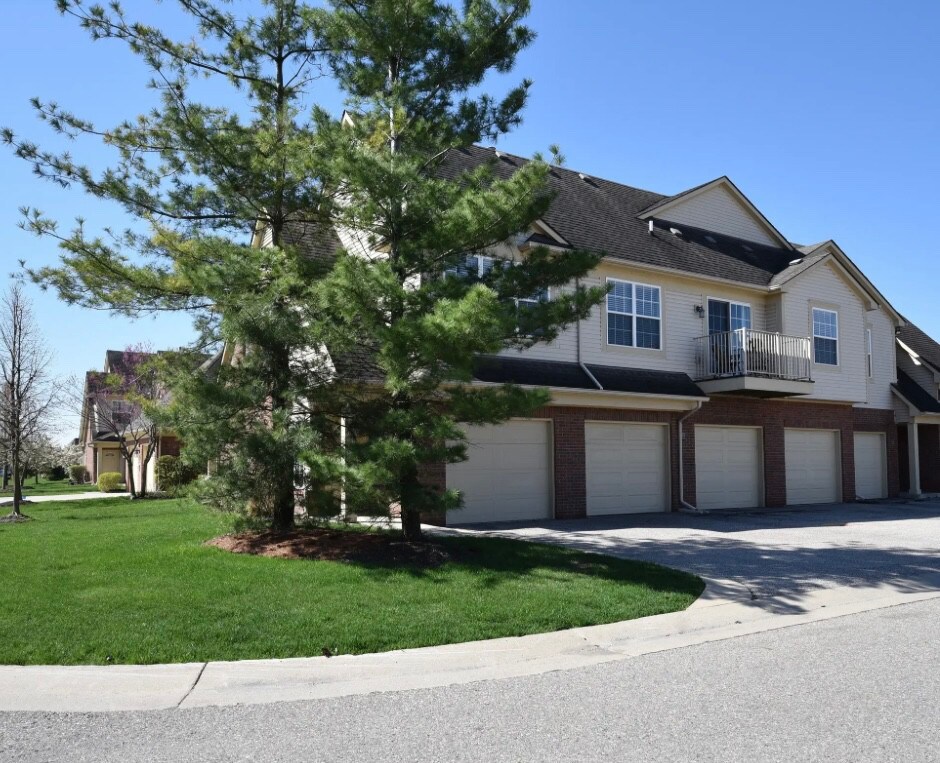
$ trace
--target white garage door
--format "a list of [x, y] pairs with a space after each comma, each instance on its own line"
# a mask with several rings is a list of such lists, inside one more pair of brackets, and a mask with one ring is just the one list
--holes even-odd
[[701, 509], [739, 508], [759, 507], [762, 503], [761, 437], [760, 428], [695, 426], [696, 506]]
[[467, 427], [469, 460], [447, 466], [447, 486], [462, 491], [464, 504], [461, 509], [448, 513], [447, 524], [512, 521], [551, 518], [552, 512], [550, 424], [543, 421], [513, 421], [497, 426]]
[[596, 515], [669, 511], [668, 429], [664, 425], [608, 423], [586, 423], [585, 428], [586, 451], [587, 515]]
[[854, 437], [855, 457], [856, 497], [864, 499], [879, 499], [887, 496], [886, 473], [886, 459], [885, 436], [881, 433], [855, 433]]
[[841, 499], [839, 435], [837, 431], [817, 430], [785, 429], [786, 482], [787, 503], [792, 505], [836, 503]]

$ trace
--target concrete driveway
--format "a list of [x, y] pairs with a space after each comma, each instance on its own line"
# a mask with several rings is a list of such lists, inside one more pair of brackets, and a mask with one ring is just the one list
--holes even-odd
[[876, 586], [892, 592], [911, 593], [940, 590], [940, 501], [912, 503], [848, 504], [777, 511], [739, 512], [699, 516], [685, 514], [627, 515], [521, 525], [476, 525], [473, 530], [557, 544], [576, 549], [653, 562], [692, 572], [710, 580], [711, 588], [746, 586], [756, 605], [777, 611], [799, 612], [806, 595], [823, 588]]

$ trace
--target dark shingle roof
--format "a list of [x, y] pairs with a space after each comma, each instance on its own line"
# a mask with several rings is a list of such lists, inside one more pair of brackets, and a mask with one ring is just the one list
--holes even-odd
[[794, 259], [790, 265], [784, 270], [774, 276], [770, 282], [770, 286], [779, 286], [795, 277], [828, 256], [828, 252], [824, 252], [813, 255]]
[[921, 386], [902, 370], [898, 369], [898, 382], [892, 385], [910, 404], [914, 406], [920, 411], [924, 413], [936, 413], [940, 414], [940, 400], [932, 396]]
[[[481, 382], [589, 390], [597, 390], [597, 386], [576, 362], [537, 360], [499, 356], [482, 356], [475, 361], [474, 378]], [[692, 397], [707, 397], [687, 374], [681, 373], [595, 365], [586, 366], [606, 391], [617, 392]]]
[[[549, 175], [549, 185], [555, 197], [543, 220], [575, 247], [600, 252], [617, 259], [766, 287], [774, 276], [787, 268], [795, 254], [790, 250], [760, 244], [671, 222], [666, 219], [656, 220], [657, 230], [650, 236], [647, 221], [637, 218], [642, 211], [669, 197], [595, 177], [586, 182], [576, 171], [555, 167]], [[495, 159], [494, 149], [475, 147], [449, 151], [439, 170], [442, 177], [456, 178], [462, 173]], [[508, 177], [527, 160], [503, 154], [503, 158], [493, 163], [494, 173], [499, 177]], [[681, 230], [683, 235], [675, 236], [668, 231], [671, 226]]]
[[284, 238], [287, 243], [296, 247], [299, 253], [313, 261], [321, 262], [325, 265], [330, 265], [343, 247], [333, 227], [307, 222], [290, 222], [285, 225]]
[[940, 372], [940, 345], [913, 323], [907, 322], [899, 331], [898, 335], [902, 342], [918, 353], [918, 355], [936, 370]]

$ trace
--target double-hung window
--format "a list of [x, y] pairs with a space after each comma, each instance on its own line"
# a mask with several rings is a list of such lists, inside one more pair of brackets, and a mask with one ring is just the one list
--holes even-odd
[[838, 315], [835, 311], [818, 308], [812, 308], [814, 359], [817, 364], [830, 365], [834, 366], [838, 365]]
[[482, 278], [490, 272], [494, 265], [494, 258], [481, 255], [466, 255], [460, 263], [453, 267], [449, 268], [445, 271], [447, 275], [452, 275], [464, 277], [468, 276], [474, 278]]
[[607, 296], [607, 342], [611, 345], [652, 349], [661, 349], [661, 291], [659, 287], [612, 279], [608, 279], [610, 290]]
[[872, 331], [869, 327], [865, 332], [866, 348], [866, 365], [867, 375], [869, 379], [873, 377], [873, 358], [872, 335]]

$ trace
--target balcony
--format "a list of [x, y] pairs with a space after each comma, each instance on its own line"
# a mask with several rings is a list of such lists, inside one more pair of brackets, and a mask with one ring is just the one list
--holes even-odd
[[813, 387], [811, 372], [811, 340], [807, 337], [789, 336], [777, 333], [744, 328], [713, 334], [696, 338], [696, 370], [695, 379], [706, 394], [741, 394], [762, 397], [781, 397], [811, 394]]

